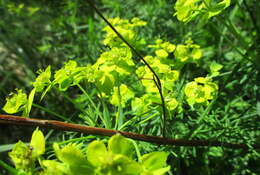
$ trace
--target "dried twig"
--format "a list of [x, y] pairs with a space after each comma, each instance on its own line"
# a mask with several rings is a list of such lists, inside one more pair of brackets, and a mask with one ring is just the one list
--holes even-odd
[[[94, 127], [84, 126], [83, 125], [67, 123], [53, 120], [44, 120], [32, 118], [26, 118], [18, 116], [10, 115], [0, 115], [0, 124], [25, 125], [34, 126], [38, 126], [46, 128], [50, 128], [58, 130], [67, 131], [71, 131], [89, 134], [107, 136], [111, 136], [118, 133], [126, 137], [136, 140], [138, 140], [152, 143], [164, 145], [183, 146], [215, 146], [231, 148], [237, 148], [248, 149], [249, 147], [245, 144], [228, 143], [216, 141], [204, 140], [195, 140], [175, 139], [165, 138], [156, 136], [152, 136], [134, 133], [114, 130]], [[260, 149], [260, 145], [252, 145], [252, 147], [256, 149]]]

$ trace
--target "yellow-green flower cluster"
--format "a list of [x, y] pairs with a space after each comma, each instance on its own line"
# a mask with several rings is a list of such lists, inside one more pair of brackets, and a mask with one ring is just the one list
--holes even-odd
[[[108, 20], [115, 28], [129, 43], [134, 44], [137, 42], [143, 42], [139, 40], [136, 40], [137, 36], [135, 30], [135, 28], [140, 26], [144, 26], [147, 24], [146, 22], [141, 20], [138, 18], [134, 18], [130, 20], [126, 19], [121, 19], [118, 17], [109, 19]], [[107, 26], [103, 29], [106, 33], [105, 38], [103, 41], [104, 45], [107, 45], [111, 47], [117, 47], [126, 46], [125, 44], [117, 35], [109, 26]]]
[[193, 42], [188, 42], [187, 44], [183, 45], [184, 44], [177, 45], [176, 49], [174, 53], [175, 58], [180, 62], [182, 63], [189, 62], [195, 62], [201, 58], [202, 56], [202, 52], [199, 45], [195, 44], [191, 43]]
[[159, 39], [157, 39], [155, 43], [155, 45], [149, 45], [148, 47], [157, 49], [155, 51], [156, 56], [160, 58], [166, 58], [168, 57], [170, 53], [174, 52], [174, 51], [176, 47], [177, 46], [169, 42], [163, 42], [163, 40]]
[[14, 164], [16, 169], [20, 171], [18, 172], [22, 174], [24, 173], [27, 175], [32, 175], [35, 168], [35, 162], [45, 151], [45, 141], [43, 133], [37, 128], [33, 133], [32, 137], [31, 138], [30, 146], [28, 146], [24, 143], [21, 141], [17, 142], [10, 153], [8, 154]]
[[27, 98], [27, 94], [26, 94], [20, 89], [16, 89], [17, 93], [12, 93], [9, 95], [11, 96], [6, 99], [6, 103], [3, 108], [4, 111], [10, 114], [16, 113], [24, 109], [28, 101]]
[[47, 86], [52, 82], [50, 81], [51, 75], [51, 66], [48, 66], [44, 71], [40, 69], [40, 70], [37, 71], [38, 75], [39, 74], [36, 79], [34, 83], [33, 81], [33, 85], [35, 88], [37, 93], [38, 92], [42, 92], [46, 86]]
[[207, 78], [201, 77], [197, 77], [199, 78], [195, 78], [195, 80], [186, 84], [184, 91], [187, 98], [187, 101], [190, 106], [192, 106], [195, 104], [208, 104], [210, 99], [211, 101], [215, 96], [217, 92], [218, 88], [218, 86], [216, 83], [212, 82], [212, 79], [205, 77]]

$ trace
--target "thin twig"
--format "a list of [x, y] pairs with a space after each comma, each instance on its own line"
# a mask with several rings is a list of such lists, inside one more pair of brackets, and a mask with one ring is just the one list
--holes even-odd
[[153, 78], [153, 82], [154, 81], [159, 92], [162, 103], [163, 114], [162, 129], [162, 133], [164, 137], [165, 135], [165, 130], [166, 118], [167, 113], [166, 110], [165, 101], [163, 95], [161, 82], [158, 76], [154, 70], [153, 69], [139, 52], [123, 37], [103, 15], [100, 10], [96, 7], [92, 1], [93, 0], [87, 0], [87, 2], [96, 12], [107, 24], [116, 34], [135, 54], [139, 57], [139, 59], [143, 61], [144, 63], [149, 69], [153, 74], [155, 78]]
[[[24, 125], [31, 126], [38, 126], [46, 128], [50, 128], [58, 130], [67, 131], [71, 131], [89, 134], [107, 136], [111, 136], [118, 133], [124, 136], [132, 139], [137, 140], [153, 143], [162, 145], [183, 146], [215, 146], [231, 148], [238, 148], [247, 149], [249, 148], [246, 144], [228, 143], [216, 141], [204, 140], [194, 140], [176, 139], [164, 138], [162, 137], [146, 135], [128, 132], [114, 130], [94, 127], [84, 126], [83, 125], [67, 123], [53, 120], [44, 120], [32, 118], [26, 118], [18, 116], [10, 115], [0, 115], [0, 124]], [[256, 149], [260, 149], [260, 145], [254, 144], [256, 145], [252, 145], [252, 148]]]

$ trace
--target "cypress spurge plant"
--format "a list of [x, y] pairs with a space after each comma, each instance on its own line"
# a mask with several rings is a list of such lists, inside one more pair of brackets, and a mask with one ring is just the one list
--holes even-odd
[[[162, 128], [166, 128], [166, 136], [173, 138], [220, 138], [224, 141], [244, 141], [250, 146], [257, 136], [251, 135], [240, 140], [239, 139], [251, 132], [240, 130], [243, 120], [247, 120], [251, 115], [244, 117], [241, 121], [239, 115], [229, 116], [228, 112], [232, 109], [228, 104], [225, 111], [212, 110], [218, 98], [219, 91], [224, 89], [217, 84], [221, 76], [230, 74], [221, 74], [223, 66], [215, 61], [202, 65], [205, 57], [203, 47], [190, 37], [184, 37], [180, 43], [169, 42], [165, 39], [155, 39], [155, 42], [147, 44], [145, 38], [139, 37], [139, 29], [146, 26], [147, 22], [137, 18], [127, 19], [116, 17], [107, 20], [114, 26], [114, 30], [108, 26], [104, 27], [105, 37], [102, 43], [106, 47], [93, 64], [80, 64], [74, 60], [68, 60], [59, 70], [51, 70], [51, 66], [39, 71], [35, 81], [31, 83], [33, 87], [29, 95], [18, 89], [8, 97], [3, 110], [8, 113], [12, 114], [23, 111], [23, 116], [28, 117], [34, 102], [34, 97], [40, 94], [40, 100], [43, 100], [50, 90], [57, 90], [79, 110], [77, 114], [87, 124], [92, 126], [105, 127], [111, 129], [137, 131], [164, 135]], [[119, 135], [112, 136], [106, 145], [103, 141], [95, 140], [87, 145], [74, 143], [65, 145], [54, 143], [53, 148], [56, 158], [45, 160], [44, 149], [44, 139], [40, 131], [36, 130], [29, 147], [20, 141], [15, 146], [13, 151], [9, 154], [19, 172], [27, 174], [96, 174], [113, 175], [126, 174], [157, 175], [164, 174], [170, 169], [166, 164], [168, 153], [164, 152], [153, 152], [141, 156], [134, 142]], [[219, 14], [230, 6], [231, 0], [177, 0], [174, 7], [176, 11], [175, 15], [179, 21], [186, 23], [197, 20], [201, 24], [205, 25], [208, 20]], [[208, 154], [204, 154], [205, 160], [209, 157], [221, 157], [225, 155], [223, 148], [209, 148]], [[146, 45], [147, 54], [138, 61], [135, 56], [135, 48], [140, 49]], [[197, 149], [190, 150], [185, 148], [180, 148], [180, 156], [197, 155]], [[237, 39], [241, 39], [232, 24], [227, 23], [218, 17]], [[70, 90], [72, 86], [77, 87], [80, 92], [73, 97], [67, 96], [66, 91]], [[188, 68], [201, 70], [193, 74]], [[123, 41], [115, 31], [116, 30], [127, 42]], [[164, 119], [164, 108], [168, 116]], [[231, 75], [236, 73], [236, 70], [232, 70]], [[134, 47], [130, 49], [128, 43]], [[162, 123], [164, 127], [157, 127]], [[147, 126], [144, 130], [142, 126]], [[179, 156], [172, 152], [177, 157]]]
[[[87, 90], [81, 84], [93, 84], [97, 90], [95, 95], [104, 102], [107, 102], [116, 107], [115, 118], [105, 120], [99, 113], [99, 116], [105, 126], [109, 126], [108, 121], [114, 121], [114, 128], [121, 128], [126, 127], [128, 118], [122, 114], [122, 110], [130, 110], [129, 114], [140, 117], [146, 122], [154, 117], [159, 118], [162, 114], [162, 103], [160, 94], [164, 97], [165, 107], [170, 113], [182, 111], [182, 101], [178, 101], [178, 95], [175, 83], [181, 77], [180, 72], [185, 65], [189, 63], [193, 63], [198, 64], [203, 55], [201, 48], [189, 38], [182, 44], [175, 44], [158, 39], [155, 43], [147, 46], [154, 52], [154, 55], [148, 55], [143, 58], [156, 73], [161, 82], [162, 88], [162, 95], [158, 91], [158, 85], [154, 80], [154, 73], [144, 64], [136, 64], [131, 51], [113, 32], [113, 31], [106, 26], [103, 31], [106, 31], [105, 39], [103, 40], [104, 44], [110, 47], [107, 51], [103, 52], [93, 65], [79, 66], [77, 62], [73, 60], [66, 62], [62, 68], [58, 70], [53, 74], [49, 65], [45, 70], [38, 70], [38, 76], [32, 84], [34, 88], [30, 94], [28, 99], [26, 99], [26, 94], [22, 94], [21, 90], [18, 91], [19, 93], [8, 98], [6, 104], [3, 109], [8, 113], [15, 113], [24, 110], [24, 116], [28, 116], [31, 108], [35, 93], [41, 93], [41, 101], [46, 93], [54, 87], [62, 92], [67, 91], [69, 87], [76, 86], [81, 90], [82, 94], [86, 96], [92, 107], [97, 108], [97, 106], [90, 97]], [[122, 35], [132, 44], [138, 47], [144, 43], [144, 39], [138, 39], [137, 34], [136, 27], [144, 26], [147, 23], [137, 18], [130, 20], [115, 18], [109, 20]], [[191, 100], [189, 95], [197, 96], [203, 91], [192, 91], [186, 90], [185, 93], [189, 102]], [[23, 103], [16, 100], [18, 95], [23, 96]], [[212, 100], [214, 95], [210, 92], [207, 93], [211, 94], [205, 100]], [[171, 60], [172, 53], [176, 58]], [[214, 91], [217, 91], [216, 85]]]

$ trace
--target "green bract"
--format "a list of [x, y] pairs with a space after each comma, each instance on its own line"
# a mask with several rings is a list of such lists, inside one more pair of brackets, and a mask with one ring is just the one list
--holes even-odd
[[32, 152], [32, 157], [37, 158], [41, 155], [44, 154], [45, 150], [45, 139], [43, 134], [38, 128], [33, 132], [31, 140], [30, 145], [33, 149]]
[[[66, 172], [66, 174], [72, 175], [76, 175], [93, 174], [94, 172], [93, 167], [88, 161], [82, 150], [80, 148], [81, 145], [71, 144], [66, 145], [66, 146], [61, 149], [58, 144], [54, 144], [53, 147], [55, 151], [55, 153], [57, 157], [62, 163], [58, 163], [54, 164], [60, 166], [60, 171], [62, 172]], [[54, 168], [52, 167], [45, 167], [45, 171], [50, 171]], [[63, 169], [62, 167], [63, 165]]]
[[132, 112], [136, 115], [141, 115], [146, 113], [150, 110], [152, 102], [148, 95], [144, 95], [140, 98], [136, 97], [131, 101]]
[[212, 17], [219, 14], [222, 11], [230, 5], [231, 1], [231, 0], [185, 0], [177, 0], [177, 1], [174, 8], [175, 8], [176, 12], [174, 15], [176, 15], [178, 20], [184, 22], [188, 22], [194, 19], [198, 16], [201, 16], [203, 20], [207, 20]]
[[108, 149], [103, 142], [99, 141], [95, 141], [89, 144], [87, 148], [87, 155], [88, 159], [96, 168], [96, 173], [102, 175], [135, 175], [139, 174], [142, 170], [140, 164], [133, 160], [131, 155], [133, 155], [134, 151], [134, 147], [131, 141], [128, 140], [120, 135], [113, 135], [115, 136], [111, 137], [108, 143]]
[[211, 76], [216, 76], [220, 74], [219, 72], [223, 67], [224, 66], [220, 64], [215, 62], [212, 62], [210, 65], [210, 70]]
[[169, 111], [171, 111], [175, 110], [178, 106], [179, 104], [177, 100], [176, 101], [176, 97], [175, 99], [174, 96], [169, 95], [165, 97], [166, 104], [168, 108]]
[[168, 53], [172, 53], [175, 49], [177, 47], [173, 44], [169, 42], [165, 42], [161, 39], [157, 39], [156, 42], [156, 44], [154, 45], [148, 45], [148, 47], [152, 48], [161, 49]]
[[122, 136], [118, 134], [119, 135], [115, 135], [109, 139], [108, 144], [108, 150], [114, 153], [115, 154], [121, 154], [127, 156], [131, 158], [133, 157], [134, 151], [135, 150], [134, 147], [133, 143], [128, 139], [127, 139]]
[[41, 172], [40, 171], [39, 175], [70, 175], [68, 174], [69, 170], [68, 167], [64, 166], [64, 164], [56, 161], [54, 160], [43, 160], [42, 163], [42, 168], [45, 170]]
[[141, 159], [144, 170], [141, 174], [142, 175], [163, 175], [170, 170], [170, 166], [165, 167], [167, 159], [167, 158], [169, 154], [165, 152], [152, 152], [154, 153], [149, 153], [142, 156]]
[[199, 12], [203, 7], [203, 5], [202, 0], [178, 0], [176, 3], [174, 9], [175, 7], [176, 13], [173, 15], [177, 15], [177, 18], [179, 21], [188, 22], [195, 18], [200, 12]]

